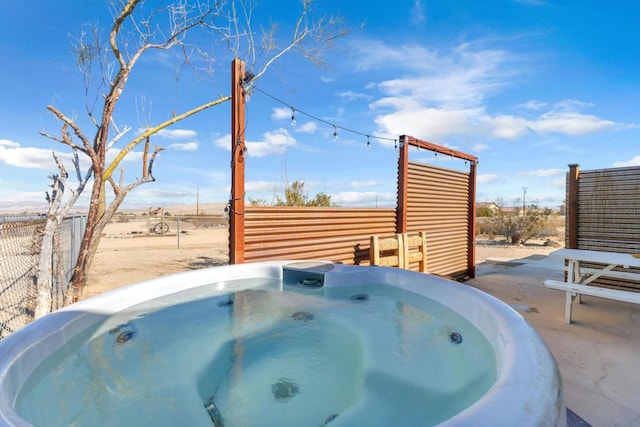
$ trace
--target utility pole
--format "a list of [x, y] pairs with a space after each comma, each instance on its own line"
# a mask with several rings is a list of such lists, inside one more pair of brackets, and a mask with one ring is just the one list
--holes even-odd
[[231, 197], [228, 204], [229, 220], [229, 264], [239, 264], [244, 263], [245, 229], [244, 213], [245, 209], [245, 161], [246, 157], [245, 132], [245, 106], [246, 102], [244, 84], [249, 81], [251, 77], [245, 73], [245, 63], [236, 58], [232, 63], [232, 81], [231, 94], [232, 98], [231, 127], [231, 154], [232, 158], [231, 165]]

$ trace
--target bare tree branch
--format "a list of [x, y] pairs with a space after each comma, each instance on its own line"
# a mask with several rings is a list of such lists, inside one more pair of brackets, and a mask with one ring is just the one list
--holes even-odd
[[148, 129], [142, 134], [131, 141], [126, 147], [121, 150], [109, 166], [105, 170], [103, 176], [103, 181], [109, 178], [117, 166], [132, 149], [148, 137], [171, 125], [176, 123], [186, 118], [202, 111], [230, 100], [231, 96], [226, 96], [202, 105], [198, 107], [176, 116], [158, 125]]
[[119, 140], [129, 131], [132, 129], [126, 125], [122, 130], [123, 131], [118, 131], [117, 135], [107, 144], [107, 150], [108, 150]]
[[[82, 142], [84, 146], [84, 150], [81, 150], [91, 157], [91, 153], [93, 152], [93, 148], [90, 142], [76, 123], [73, 119], [69, 118], [59, 111], [55, 106], [50, 105], [46, 108], [55, 115], [59, 119], [63, 122], [63, 134], [65, 134], [64, 130], [66, 129], [66, 126], [71, 127], [75, 134], [78, 138]], [[68, 141], [64, 137], [62, 142], [68, 145]]]

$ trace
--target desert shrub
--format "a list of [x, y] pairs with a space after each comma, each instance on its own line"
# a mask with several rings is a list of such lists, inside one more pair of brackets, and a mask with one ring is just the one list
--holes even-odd
[[489, 218], [485, 217], [476, 218], [476, 235], [486, 235], [491, 236], [495, 234], [494, 228], [494, 224]]
[[480, 207], [477, 209], [476, 216], [479, 217], [493, 217], [495, 214], [494, 210], [488, 207]]
[[248, 199], [250, 206], [266, 206], [268, 205], [268, 201], [266, 199], [260, 198], [255, 198], [249, 197]]
[[326, 207], [335, 206], [335, 204], [331, 202], [331, 196], [323, 192], [317, 193], [313, 199], [309, 198], [304, 188], [304, 181], [295, 181], [292, 183], [286, 185], [285, 190], [284, 199], [283, 199], [276, 195], [276, 206], [297, 206], [320, 207]]
[[525, 210], [524, 214], [520, 215], [510, 213], [506, 213], [503, 209], [499, 209], [495, 216], [491, 220], [495, 233], [503, 235], [512, 244], [526, 243], [530, 239], [544, 235], [545, 231], [548, 227], [551, 210], [547, 208], [540, 208], [535, 205], [529, 205]]

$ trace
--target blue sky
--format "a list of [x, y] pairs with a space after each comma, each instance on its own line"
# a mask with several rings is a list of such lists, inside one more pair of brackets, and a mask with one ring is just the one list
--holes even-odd
[[[246, 135], [249, 153], [246, 171], [247, 198], [272, 201], [287, 181], [303, 180], [310, 196], [323, 190], [342, 206], [392, 206], [395, 202], [397, 152], [392, 141], [371, 137], [369, 150], [366, 137], [342, 129], [394, 139], [403, 133], [479, 156], [477, 201], [491, 201], [501, 197], [509, 204], [523, 196], [544, 206], [559, 207], [565, 196], [565, 175], [569, 163], [578, 163], [583, 170], [640, 165], [638, 100], [640, 96], [640, 26], [636, 25], [640, 7], [633, 1], [615, 2], [592, 1], [496, 0], [492, 2], [417, 0], [390, 2], [363, 0], [314, 2], [317, 14], [340, 14], [351, 33], [326, 53], [326, 67], [315, 67], [297, 55], [287, 56], [258, 81], [257, 87], [283, 103], [256, 90], [248, 102]], [[59, 135], [60, 125], [45, 109], [51, 103], [87, 128], [84, 86], [71, 51], [71, 41], [90, 23], [110, 27], [110, 14], [102, 0], [3, 0], [0, 4], [0, 182], [0, 208], [42, 205], [49, 181], [46, 176], [56, 170], [50, 155], [52, 149], [67, 157], [70, 150], [42, 136], [38, 132]], [[154, 167], [156, 182], [140, 186], [129, 195], [125, 208], [195, 204], [197, 187], [201, 203], [227, 202], [230, 194], [230, 104], [226, 103], [184, 121], [151, 140], [153, 144], [165, 147]], [[213, 49], [216, 60], [213, 74], [185, 67], [178, 67], [169, 53], [153, 53], [141, 61], [130, 81], [115, 117], [119, 127], [129, 126], [131, 138], [144, 127], [230, 92], [230, 55], [222, 45]], [[300, 7], [297, 1], [260, 0], [253, 19], [257, 26], [278, 21], [281, 35], [287, 35]], [[410, 159], [464, 171], [465, 164], [422, 151], [412, 150]], [[141, 154], [138, 149], [124, 165], [128, 180], [139, 175]], [[296, 125], [291, 124], [291, 105], [296, 109]], [[336, 141], [330, 123], [339, 127]]]

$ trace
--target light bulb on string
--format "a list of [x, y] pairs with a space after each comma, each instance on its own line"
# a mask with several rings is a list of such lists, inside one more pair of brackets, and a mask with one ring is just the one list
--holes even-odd
[[398, 148], [398, 144], [396, 139], [394, 139], [394, 149], [397, 150]]
[[243, 156], [246, 157], [248, 156], [248, 149], [246, 145], [247, 144], [243, 145], [242, 152]]
[[295, 108], [293, 107], [291, 107], [292, 114], [291, 117], [291, 126], [295, 126], [296, 124], [295, 112]]
[[370, 150], [371, 148], [370, 137], [371, 136], [367, 135], [367, 150]]
[[333, 128], [334, 126], [334, 134], [333, 132], [334, 141], [337, 141], [338, 139], [337, 128], [334, 124]]

